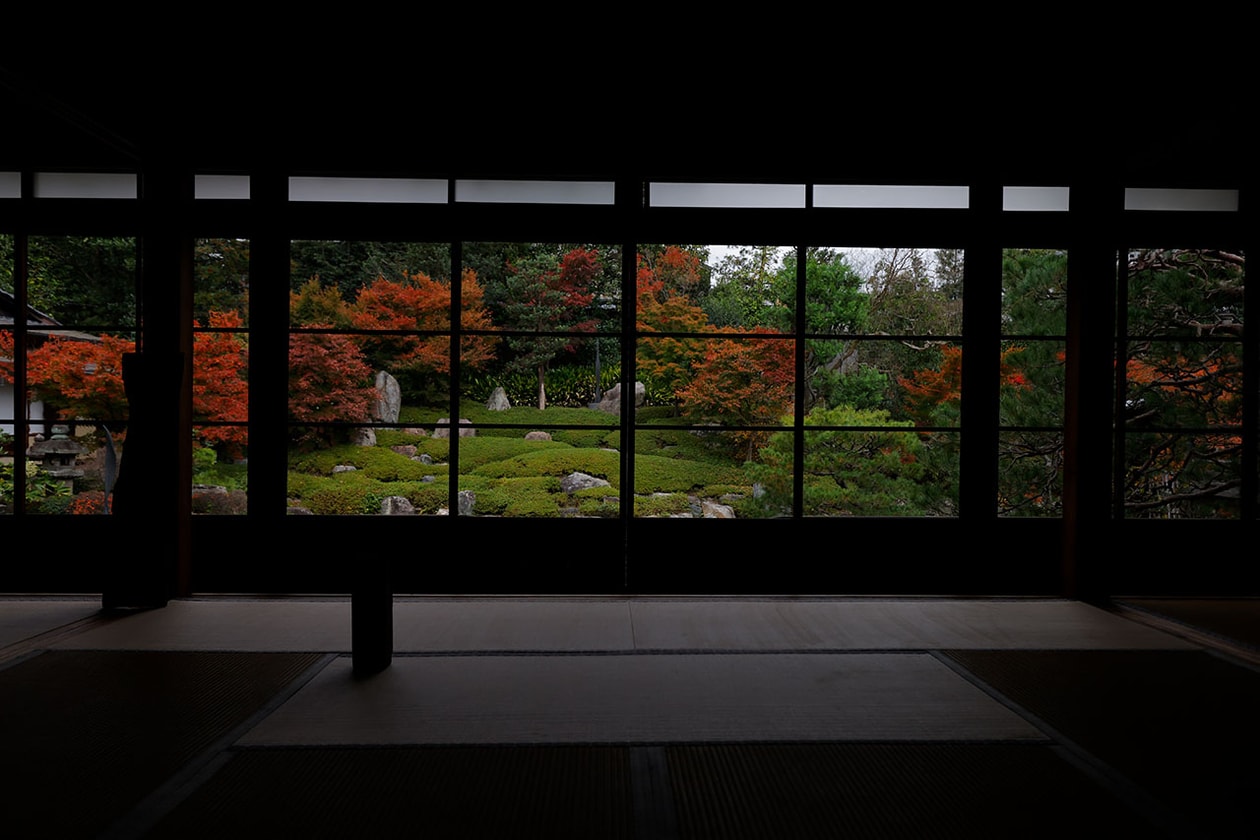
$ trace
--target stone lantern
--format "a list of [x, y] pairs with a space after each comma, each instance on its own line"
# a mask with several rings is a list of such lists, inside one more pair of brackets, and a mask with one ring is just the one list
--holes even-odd
[[73, 491], [74, 480], [83, 476], [85, 472], [77, 467], [77, 457], [86, 452], [85, 448], [70, 437], [68, 426], [55, 424], [52, 428], [52, 436], [45, 440], [39, 440], [31, 446], [27, 453], [27, 457], [32, 460], [40, 461], [43, 471], [53, 478], [62, 481]]

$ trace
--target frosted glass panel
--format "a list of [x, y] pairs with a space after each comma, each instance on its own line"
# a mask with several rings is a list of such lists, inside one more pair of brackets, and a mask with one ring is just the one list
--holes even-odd
[[250, 182], [248, 176], [228, 175], [195, 175], [195, 199], [248, 199], [250, 195]]
[[20, 173], [10, 172], [0, 172], [0, 198], [21, 198], [21, 182]]
[[858, 208], [966, 209], [969, 205], [969, 188], [963, 186], [885, 185], [816, 185], [814, 196], [814, 207]]
[[136, 174], [96, 173], [35, 173], [34, 188], [35, 196], [39, 198], [92, 198], [135, 199], [138, 195], [138, 182]]
[[1003, 211], [1067, 211], [1069, 207], [1069, 187], [1003, 187]]
[[714, 207], [737, 208], [805, 208], [805, 185], [779, 184], [687, 183], [662, 182], [650, 184], [650, 205], [657, 207]]
[[289, 179], [289, 200], [294, 201], [380, 203], [445, 203], [447, 199], [447, 181], [438, 179], [346, 178], [340, 177], [304, 177], [296, 176]]
[[456, 182], [456, 200], [460, 202], [479, 203], [564, 204], [609, 205], [614, 203], [616, 185], [612, 182], [506, 180], [461, 180]]
[[1238, 192], [1234, 190], [1135, 188], [1125, 189], [1125, 210], [1177, 211], [1213, 211], [1236, 212], [1238, 208]]

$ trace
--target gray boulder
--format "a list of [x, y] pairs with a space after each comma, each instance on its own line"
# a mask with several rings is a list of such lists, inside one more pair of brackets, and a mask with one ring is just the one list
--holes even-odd
[[377, 396], [371, 407], [371, 416], [374, 422], [393, 424], [398, 422], [402, 402], [400, 386], [396, 379], [386, 371], [380, 371], [376, 374], [375, 385]]
[[499, 386], [494, 389], [486, 404], [486, 409], [494, 411], [500, 411], [509, 410], [511, 406], [503, 387]]
[[[621, 410], [621, 382], [606, 391], [602, 399], [596, 406], [599, 410], [614, 414], [619, 414]], [[645, 387], [642, 382], [635, 382], [635, 408], [643, 405], [645, 401]]]

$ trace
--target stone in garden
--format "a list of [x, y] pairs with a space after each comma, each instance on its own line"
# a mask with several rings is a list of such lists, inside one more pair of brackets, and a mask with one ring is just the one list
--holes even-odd
[[608, 481], [580, 472], [574, 472], [561, 479], [560, 486], [561, 490], [566, 493], [573, 493], [577, 491], [594, 487], [610, 486]]
[[[462, 417], [457, 423], [460, 425], [458, 437], [470, 437], [476, 435], [475, 429], [472, 428], [472, 421]], [[450, 426], [440, 426], [434, 429], [432, 437], [437, 438], [449, 438], [450, 434]], [[449, 423], [449, 418], [444, 417], [436, 421], [440, 424]]]
[[394, 424], [398, 422], [401, 405], [401, 392], [399, 384], [393, 376], [384, 370], [376, 373], [375, 384], [377, 395], [372, 404], [371, 415], [373, 422]]
[[[619, 414], [621, 409], [621, 383], [618, 383], [604, 393], [603, 399], [596, 405], [599, 410], [614, 414]], [[645, 387], [642, 382], [635, 382], [635, 407], [643, 406], [645, 400]]]
[[382, 500], [381, 505], [381, 514], [386, 515], [407, 515], [415, 513], [414, 507], [406, 497], [400, 496], [389, 496]]
[[500, 411], [509, 410], [511, 406], [503, 387], [499, 386], [494, 389], [486, 404], [486, 409], [494, 411]]

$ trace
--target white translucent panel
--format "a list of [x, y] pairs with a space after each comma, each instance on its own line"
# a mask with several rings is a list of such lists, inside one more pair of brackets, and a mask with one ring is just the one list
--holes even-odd
[[1125, 192], [1125, 210], [1178, 211], [1210, 211], [1237, 212], [1239, 196], [1237, 190], [1149, 188], [1127, 188]]
[[615, 184], [610, 182], [510, 180], [473, 180], [456, 181], [456, 201], [470, 203], [568, 204], [593, 205], [612, 205], [615, 199]]
[[195, 199], [248, 199], [250, 195], [250, 181], [248, 176], [240, 175], [195, 175]]
[[795, 184], [697, 183], [659, 182], [650, 184], [650, 205], [658, 207], [753, 208], [805, 208], [805, 186]]
[[6, 420], [16, 417], [14, 401], [15, 390], [11, 387], [0, 388], [0, 433], [13, 435], [15, 431], [15, 425], [11, 422], [5, 422]]
[[1003, 188], [1003, 211], [1067, 211], [1069, 207], [1069, 187], [1029, 187], [1009, 186]]
[[20, 173], [12, 172], [0, 172], [0, 198], [21, 198], [21, 180]]
[[134, 199], [138, 197], [138, 176], [131, 173], [36, 173], [34, 179], [34, 193], [37, 198], [91, 198]]
[[439, 179], [409, 179], [293, 176], [289, 178], [289, 197], [290, 201], [381, 203], [445, 203], [447, 199], [447, 181]]
[[964, 186], [898, 185], [816, 185], [814, 189], [814, 206], [840, 208], [903, 208], [926, 209], [966, 209], [969, 205], [969, 188]]

